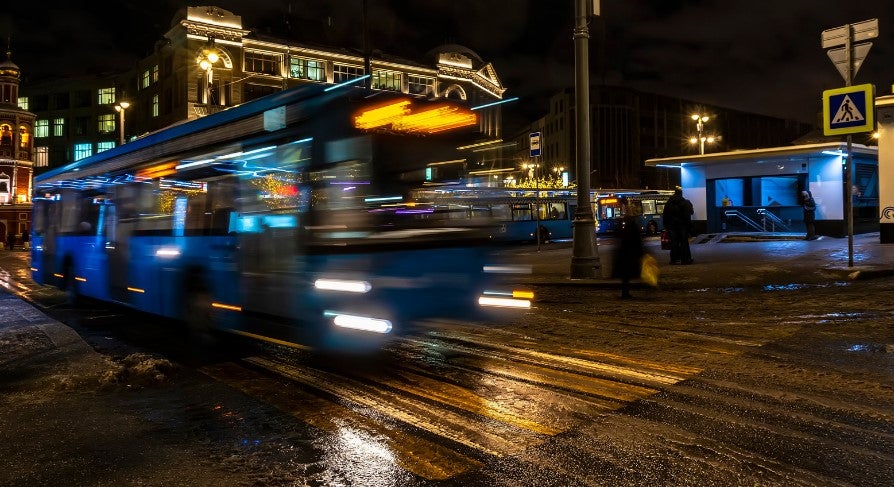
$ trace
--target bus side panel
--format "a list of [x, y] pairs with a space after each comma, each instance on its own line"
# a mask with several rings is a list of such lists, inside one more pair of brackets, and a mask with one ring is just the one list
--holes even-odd
[[[49, 282], [59, 287], [63, 287], [66, 279], [73, 284], [77, 294], [100, 299], [108, 299], [108, 294], [104, 274], [100, 275], [99, 270], [105, 269], [105, 253], [102, 243], [102, 238], [97, 236], [62, 236], [56, 238], [56, 253], [52, 256], [47, 255], [52, 261], [51, 269], [45, 270], [45, 277], [50, 271], [55, 279]], [[71, 276], [65, 275], [69, 273], [73, 274]]]
[[187, 283], [188, 279], [197, 279], [196, 285], [210, 292], [212, 301], [236, 306], [240, 301], [238, 279], [238, 269], [234, 258], [236, 247], [234, 238], [226, 236], [193, 236], [189, 237], [147, 236], [131, 238], [130, 245], [132, 255], [128, 270], [130, 288], [141, 290], [130, 294], [130, 304], [138, 309], [168, 317], [182, 319], [186, 301], [191, 298], [188, 293], [193, 283]]

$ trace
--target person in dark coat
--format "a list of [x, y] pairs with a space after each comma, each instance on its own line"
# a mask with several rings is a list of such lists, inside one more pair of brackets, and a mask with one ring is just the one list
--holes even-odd
[[681, 188], [677, 187], [673, 195], [666, 202], [662, 216], [664, 227], [668, 232], [670, 240], [670, 264], [691, 264], [693, 261], [689, 244], [689, 240], [691, 233], [691, 220], [694, 210], [691, 202], [683, 197]]
[[806, 230], [805, 240], [814, 240], [818, 238], [815, 232], [815, 213], [816, 205], [811, 193], [808, 189], [801, 192], [801, 197], [803, 212], [803, 219], [805, 224]]
[[9, 232], [7, 238], [7, 244], [8, 250], [13, 250], [16, 240], [16, 235], [11, 232]]
[[639, 278], [641, 271], [641, 260], [645, 252], [643, 245], [641, 231], [635, 215], [631, 213], [626, 198], [622, 198], [620, 202], [621, 210], [623, 214], [622, 223], [613, 264], [613, 276], [621, 281], [621, 298], [631, 298], [630, 289], [630, 279]]

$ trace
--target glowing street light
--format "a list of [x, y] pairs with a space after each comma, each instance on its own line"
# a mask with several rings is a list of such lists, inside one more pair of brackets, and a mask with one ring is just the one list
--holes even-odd
[[205, 71], [206, 75], [203, 90], [204, 101], [207, 105], [211, 103], [211, 88], [213, 80], [213, 67], [221, 58], [213, 37], [209, 37], [208, 42], [197, 52], [196, 61], [201, 70]]
[[119, 132], [119, 145], [123, 145], [125, 142], [125, 112], [128, 107], [129, 109], [130, 103], [125, 101], [121, 101], [114, 107], [116, 111], [120, 113]]
[[712, 136], [703, 136], [704, 124], [709, 121], [709, 117], [706, 115], [696, 114], [692, 114], [690, 118], [695, 121], [698, 135], [697, 137], [690, 138], [690, 143], [694, 144], [698, 142], [701, 156], [705, 153], [705, 143], [714, 143], [716, 139]]

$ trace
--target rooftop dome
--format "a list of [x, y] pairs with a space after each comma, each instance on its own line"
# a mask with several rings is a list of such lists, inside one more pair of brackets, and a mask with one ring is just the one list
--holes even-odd
[[7, 50], [7, 59], [0, 64], [0, 77], [12, 77], [18, 79], [21, 72], [19, 67], [11, 61], [11, 52]]
[[440, 54], [453, 53], [461, 54], [474, 60], [480, 63], [484, 63], [483, 59], [474, 51], [467, 47], [457, 44], [445, 44], [428, 51], [427, 56], [437, 58]]

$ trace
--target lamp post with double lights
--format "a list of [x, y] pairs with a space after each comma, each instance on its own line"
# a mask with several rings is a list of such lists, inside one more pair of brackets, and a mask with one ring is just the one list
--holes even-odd
[[211, 103], [211, 88], [213, 80], [213, 70], [214, 66], [220, 59], [220, 55], [215, 43], [214, 38], [209, 37], [208, 41], [203, 48], [198, 51], [196, 58], [196, 62], [200, 68], [206, 73], [203, 89], [203, 93], [204, 103], [210, 105]]
[[125, 142], [125, 113], [126, 109], [130, 107], [130, 103], [125, 101], [121, 101], [114, 107], [116, 111], [120, 113], [119, 130], [119, 145], [123, 145]]
[[713, 143], [716, 139], [712, 136], [704, 136], [704, 124], [709, 121], [710, 118], [706, 115], [694, 114], [690, 116], [696, 122], [697, 136], [690, 139], [690, 142], [694, 144], [699, 143], [699, 153], [703, 156], [705, 153], [705, 143]]

